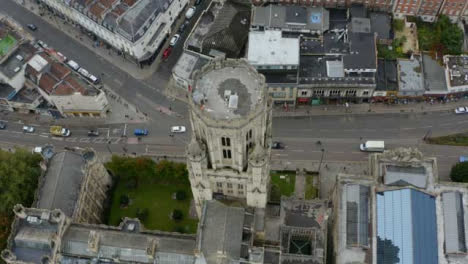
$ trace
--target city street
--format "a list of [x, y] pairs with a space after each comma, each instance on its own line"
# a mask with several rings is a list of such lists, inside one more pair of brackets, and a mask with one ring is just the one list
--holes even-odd
[[[432, 113], [427, 115], [417, 114], [397, 114], [342, 116], [330, 116], [303, 118], [274, 118], [273, 123], [273, 140], [283, 142], [286, 146], [285, 150], [272, 150], [272, 159], [293, 160], [321, 160], [322, 148], [324, 152], [323, 160], [332, 161], [367, 161], [367, 153], [359, 151], [359, 144], [367, 140], [385, 140], [386, 148], [409, 146], [417, 147], [427, 155], [437, 157], [439, 162], [439, 169], [442, 176], [447, 177], [450, 168], [458, 159], [459, 155], [468, 155], [468, 148], [431, 145], [425, 144], [422, 140], [425, 135], [430, 135], [434, 136], [460, 132], [468, 130], [468, 116], [445, 113]], [[180, 156], [184, 155], [185, 145], [190, 137], [190, 133], [177, 134], [170, 138], [170, 125], [185, 125], [190, 132], [190, 125], [186, 119], [182, 122], [151, 128], [149, 135], [138, 141], [133, 134], [134, 128], [146, 128], [139, 124], [119, 125], [99, 127], [100, 137], [87, 137], [88, 128], [84, 126], [80, 128], [70, 127], [73, 136], [66, 138], [51, 137], [48, 132], [49, 126], [37, 126], [35, 134], [24, 134], [21, 130], [22, 124], [9, 122], [7, 130], [0, 130], [1, 145], [23, 145], [31, 148], [38, 145], [52, 144], [59, 148], [66, 147], [93, 147], [97, 152], [132, 153], [154, 155], [169, 155]]]

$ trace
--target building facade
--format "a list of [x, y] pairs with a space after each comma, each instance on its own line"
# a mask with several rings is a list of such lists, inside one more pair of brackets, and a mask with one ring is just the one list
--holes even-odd
[[173, 23], [188, 3], [187, 0], [166, 1], [146, 0], [112, 0], [108, 1], [102, 0], [44, 0], [41, 2], [49, 7], [69, 20], [79, 25], [96, 36], [101, 40], [117, 50], [127, 54], [137, 62], [142, 62], [150, 59], [164, 42], [171, 31], [171, 27]]
[[194, 84], [189, 93], [190, 117], [193, 132], [191, 141], [187, 149], [187, 164], [190, 180], [198, 215], [201, 215], [201, 206], [205, 200], [210, 200], [216, 197], [222, 197], [238, 199], [246, 202], [248, 206], [263, 208], [266, 204], [268, 196], [269, 176], [269, 162], [271, 139], [271, 125], [272, 121], [271, 106], [266, 93], [265, 78], [244, 60], [212, 60], [199, 71], [194, 73]]
[[440, 14], [444, 14], [450, 18], [452, 22], [459, 20], [459, 18], [465, 19], [465, 21], [468, 17], [468, 1], [464, 0], [445, 0], [442, 5], [440, 10]]

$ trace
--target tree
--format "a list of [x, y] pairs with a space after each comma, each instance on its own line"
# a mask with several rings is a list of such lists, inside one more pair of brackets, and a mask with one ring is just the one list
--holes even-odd
[[184, 200], [186, 199], [186, 195], [185, 191], [181, 190], [180, 190], [176, 192], [176, 199], [180, 201]]
[[137, 208], [136, 215], [139, 220], [143, 222], [146, 220], [149, 214], [149, 210], [146, 208], [143, 209]]
[[388, 264], [399, 263], [400, 259], [399, 260], [398, 254], [400, 249], [392, 243], [392, 241], [388, 239], [382, 240], [378, 235], [377, 237], [377, 263], [384, 263]]
[[0, 150], [0, 212], [8, 215], [12, 214], [12, 209], [15, 204], [20, 203], [26, 206], [30, 206], [34, 198], [34, 193], [37, 187], [38, 179], [41, 173], [40, 165], [39, 164], [42, 159], [40, 155], [34, 154], [22, 149], [16, 149], [14, 153], [12, 153]]
[[468, 182], [468, 162], [459, 162], [452, 167], [450, 175], [451, 180], [455, 182]]
[[172, 219], [176, 221], [181, 221], [183, 219], [183, 215], [182, 211], [178, 210], [179, 209], [174, 209], [172, 213]]
[[441, 32], [441, 43], [444, 47], [445, 49], [445, 53], [451, 54], [453, 55], [457, 55], [461, 54], [462, 50], [463, 38], [463, 32], [457, 27], [453, 25], [452, 25]]
[[121, 195], [119, 200], [120, 204], [120, 206], [121, 206], [125, 207], [129, 205], [130, 200], [128, 196], [129, 195], [124, 194], [122, 195]]

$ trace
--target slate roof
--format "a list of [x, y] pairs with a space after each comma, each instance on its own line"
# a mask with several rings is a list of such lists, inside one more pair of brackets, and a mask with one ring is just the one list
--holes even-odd
[[[112, 259], [116, 258], [123, 262], [142, 263], [154, 263], [154, 255], [150, 252], [154, 245], [156, 252], [161, 253], [171, 253], [177, 255], [191, 256], [195, 247], [195, 238], [190, 236], [185, 237], [172, 235], [162, 233], [158, 234], [133, 232], [122, 230], [106, 228], [101, 228], [98, 226], [84, 226], [77, 224], [72, 224], [65, 233], [62, 239], [62, 254], [66, 256], [80, 256], [88, 258], [93, 258], [98, 257], [108, 259]], [[97, 251], [88, 250], [88, 241], [93, 235], [97, 236], [99, 241]], [[159, 255], [161, 258], [165, 255]]]
[[368, 246], [369, 242], [369, 212], [370, 207], [369, 200], [370, 190], [369, 186], [351, 184], [346, 186], [346, 244], [349, 246]]
[[44, 183], [40, 189], [38, 198], [37, 207], [44, 209], [61, 209], [67, 216], [72, 217], [79, 194], [81, 185], [84, 178], [85, 173], [84, 171], [85, 161], [81, 155], [77, 153], [68, 151], [64, 151], [55, 154], [50, 161], [46, 173]]
[[[213, 200], [211, 201], [206, 201], [203, 208], [204, 215], [200, 221], [197, 242], [200, 251], [203, 252], [208, 264], [222, 264], [235, 263], [239, 260], [241, 252], [241, 246], [244, 217], [244, 208], [229, 207], [217, 201]], [[223, 252], [224, 257], [218, 256], [218, 252]]]
[[248, 8], [244, 6], [232, 3], [226, 3], [217, 15], [208, 33], [203, 40], [202, 49], [204, 54], [208, 54], [213, 49], [224, 52], [228, 58], [237, 58], [246, 42], [248, 37], [249, 30], [250, 12]]
[[143, 36], [147, 29], [144, 29], [144, 26], [148, 20], [149, 21], [150, 17], [156, 17], [159, 13], [163, 12], [168, 8], [170, 4], [170, 0], [139, 0], [122, 16], [119, 19], [117, 31], [122, 35], [128, 39], [132, 41], [136, 41]]

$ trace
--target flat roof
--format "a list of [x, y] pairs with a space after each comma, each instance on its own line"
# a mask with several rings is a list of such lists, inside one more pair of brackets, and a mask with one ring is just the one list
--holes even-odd
[[268, 30], [266, 31], [252, 31], [249, 33], [248, 58], [249, 63], [253, 65], [299, 65], [299, 38], [283, 38], [281, 32], [276, 30]]
[[443, 91], [448, 91], [446, 83], [446, 78], [444, 68], [435, 60], [430, 56], [426, 54], [423, 54], [423, 59], [424, 79], [425, 89], [432, 92]]
[[444, 225], [445, 252], [449, 254], [452, 253], [467, 253], [465, 231], [465, 215], [463, 203], [463, 198], [462, 193], [458, 192], [446, 192], [442, 194], [443, 213]]
[[[264, 92], [260, 82], [260, 75], [247, 64], [239, 64], [234, 67], [224, 67], [210, 70], [204, 73], [199, 79], [195, 80], [194, 89], [192, 96], [195, 104], [199, 106], [214, 119], [228, 119], [239, 118], [248, 114], [259, 104], [264, 100], [263, 96]], [[238, 104], [236, 108], [229, 107], [228, 102], [235, 97], [232, 95], [237, 95]]]
[[414, 56], [413, 59], [398, 59], [399, 71], [399, 77], [400, 75], [399, 82], [400, 92], [404, 93], [409, 93], [406, 95], [410, 95], [411, 93], [423, 91], [425, 90], [423, 86], [423, 80], [422, 65], [418, 56]]
[[183, 52], [181, 56], [179, 58], [176, 64], [173, 68], [172, 72], [178, 76], [178, 77], [186, 79], [190, 79], [192, 74], [195, 70], [199, 69], [208, 62], [208, 59], [202, 57], [188, 52]]

